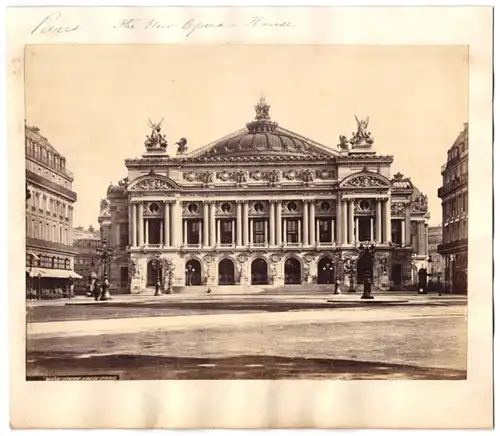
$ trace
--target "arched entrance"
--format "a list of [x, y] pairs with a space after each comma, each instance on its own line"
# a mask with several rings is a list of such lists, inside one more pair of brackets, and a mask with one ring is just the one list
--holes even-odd
[[328, 257], [324, 257], [318, 262], [318, 266], [317, 283], [320, 284], [334, 284], [335, 280], [335, 266], [332, 260]]
[[285, 261], [284, 272], [285, 270], [285, 284], [301, 284], [301, 264], [299, 260], [295, 258], [291, 257]]
[[191, 259], [186, 263], [185, 274], [185, 280], [186, 286], [197, 286], [201, 285], [201, 265], [199, 261], [195, 259]]
[[224, 259], [219, 262], [218, 267], [218, 281], [219, 285], [235, 285], [235, 270], [234, 263], [229, 259]]
[[356, 268], [357, 282], [359, 284], [363, 284], [365, 274], [368, 270], [373, 281], [373, 261], [372, 257], [368, 252], [364, 252], [358, 259]]
[[251, 267], [251, 284], [268, 284], [268, 269], [267, 262], [261, 258], [257, 258], [252, 262]]
[[154, 260], [150, 260], [147, 265], [147, 274], [146, 285], [149, 286], [155, 286], [158, 278], [159, 278], [161, 284], [163, 284], [163, 271], [162, 266], [161, 264], [156, 267], [158, 268], [155, 268], [155, 264]]

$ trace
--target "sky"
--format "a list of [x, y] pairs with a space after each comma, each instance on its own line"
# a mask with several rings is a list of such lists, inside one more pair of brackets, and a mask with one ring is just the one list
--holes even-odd
[[440, 169], [446, 160], [446, 153], [468, 120], [468, 52], [466, 46], [358, 46], [114, 45], [55, 45], [50, 46], [27, 46], [25, 60], [25, 106], [27, 124], [39, 127], [41, 132], [67, 160], [67, 167], [75, 176], [73, 187], [79, 197], [74, 210], [74, 226], [96, 226], [100, 200], [105, 197], [108, 185], [126, 176], [125, 158], [140, 156], [145, 151], [144, 140], [149, 133], [148, 120], [158, 121], [163, 118], [162, 130], [166, 135], [172, 155], [176, 152], [175, 142], [186, 136], [191, 151], [241, 128], [255, 117], [254, 106], [263, 95], [271, 106], [271, 118], [285, 128], [335, 149], [340, 135], [348, 136], [356, 129], [355, 114], [360, 118], [370, 117], [369, 130], [375, 139], [374, 147], [379, 154], [395, 156], [391, 173], [401, 172], [429, 197], [430, 225], [440, 225], [441, 207], [437, 193], [442, 181]]

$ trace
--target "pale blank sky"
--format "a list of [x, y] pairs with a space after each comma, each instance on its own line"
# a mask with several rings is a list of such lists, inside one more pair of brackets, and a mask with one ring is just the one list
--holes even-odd
[[399, 171], [410, 177], [415, 185], [429, 197], [431, 224], [440, 224], [442, 209], [436, 192], [441, 183], [440, 167], [446, 161], [446, 151], [454, 142], [468, 116], [468, 52], [465, 46], [208, 46], [126, 45], [27, 46], [25, 67], [26, 85], [25, 92], [27, 124], [36, 125], [66, 159], [68, 167], [75, 175], [74, 189], [78, 195], [74, 216], [74, 225], [96, 225], [100, 199], [105, 197], [108, 185], [127, 175], [124, 159], [141, 155], [144, 150], [144, 140], [149, 131], [147, 119], [158, 120], [164, 117], [163, 130], [168, 139], [170, 152], [175, 155], [175, 142], [181, 137], [187, 137], [189, 150], [200, 147], [243, 127], [255, 114], [253, 107], [261, 95], [265, 95], [271, 106], [271, 117], [283, 127], [335, 149], [340, 134], [350, 135], [356, 128], [354, 116], [371, 118], [369, 128], [375, 139], [374, 145], [380, 154], [394, 155], [393, 174]]

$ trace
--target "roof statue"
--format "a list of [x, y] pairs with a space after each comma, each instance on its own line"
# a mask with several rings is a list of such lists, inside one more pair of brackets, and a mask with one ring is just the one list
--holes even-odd
[[178, 155], [186, 153], [188, 149], [187, 146], [187, 139], [185, 138], [181, 138], [177, 143], [176, 141], [176, 145], [178, 145], [177, 153]]
[[259, 101], [254, 107], [256, 113], [254, 121], [247, 123], [248, 133], [255, 133], [274, 132], [278, 124], [275, 122], [271, 121], [270, 115], [269, 113], [270, 109], [270, 105], [266, 101], [265, 97], [262, 96]]
[[166, 150], [168, 144], [164, 134], [161, 133], [161, 123], [163, 122], [163, 118], [159, 123], [155, 123], [148, 119], [148, 125], [152, 130], [151, 134], [146, 137], [145, 145], [147, 149], [156, 148], [160, 148]]
[[253, 107], [255, 107], [256, 115], [255, 119], [258, 120], [270, 120], [269, 109], [270, 111], [270, 106], [267, 102], [264, 96], [261, 96], [259, 102]]
[[371, 133], [366, 131], [369, 123], [369, 117], [360, 120], [355, 114], [354, 116], [357, 123], [357, 132], [353, 132], [351, 139], [347, 139], [346, 135], [341, 135], [339, 138], [340, 143], [336, 146], [343, 151], [346, 151], [353, 148], [364, 149], [370, 148], [374, 141], [373, 140]]

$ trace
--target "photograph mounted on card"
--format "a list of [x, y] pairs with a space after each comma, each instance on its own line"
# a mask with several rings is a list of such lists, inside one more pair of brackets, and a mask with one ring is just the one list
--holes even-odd
[[[491, 227], [484, 226], [486, 203], [478, 216], [473, 192], [492, 192], [487, 167], [491, 154], [474, 155], [478, 136], [488, 144], [491, 52], [484, 50], [491, 24], [490, 10], [470, 7], [467, 18], [454, 8], [443, 8], [441, 18], [461, 20], [465, 28], [484, 29], [486, 34], [445, 40], [429, 8], [413, 8], [408, 29], [388, 30], [408, 8], [382, 8], [377, 13], [387, 29], [369, 24], [367, 8], [351, 10], [364, 25], [363, 38], [349, 33], [317, 36], [326, 20], [317, 13], [328, 10], [331, 23], [353, 21], [341, 8], [316, 8], [306, 20], [289, 9], [154, 9], [109, 10], [100, 17], [94, 7], [15, 14], [27, 34], [10, 39], [10, 56], [23, 61], [10, 78], [9, 135], [13, 186], [26, 186], [11, 209], [25, 212], [13, 232], [24, 237], [23, 247], [11, 246], [14, 271], [11, 333], [18, 344], [12, 347], [14, 421], [17, 427], [84, 427], [253, 428], [488, 427], [491, 423], [491, 281], [477, 257], [478, 247], [490, 243]], [[19, 405], [28, 397], [60, 400], [72, 389], [66, 404], [74, 412], [63, 416], [42, 406], [21, 418]], [[103, 400], [124, 406], [103, 416], [80, 408], [97, 391]], [[430, 395], [459, 414], [458, 422], [449, 422], [421, 399]], [[374, 407], [362, 420], [348, 400], [356, 392]], [[277, 402], [258, 410], [246, 401], [250, 395], [262, 405], [271, 394]], [[471, 392], [480, 392], [479, 413], [468, 410]], [[138, 412], [146, 407], [155, 411], [150, 423]], [[209, 404], [210, 413], [200, 414], [200, 404]], [[425, 20], [427, 34], [414, 30]], [[333, 415], [326, 404], [338, 404]]]

